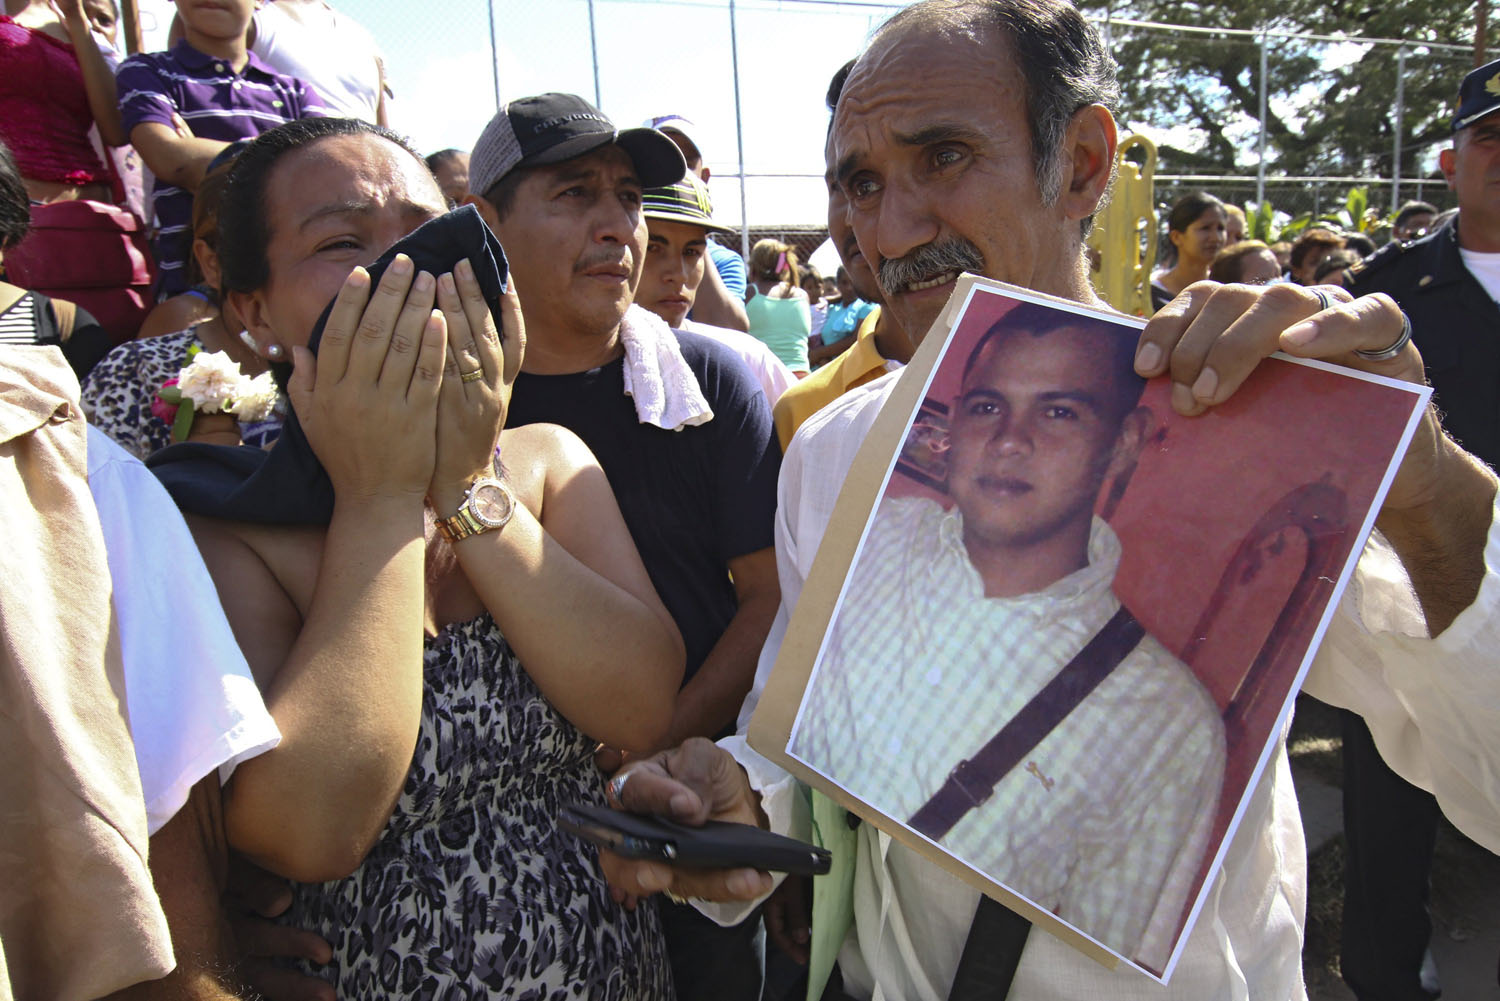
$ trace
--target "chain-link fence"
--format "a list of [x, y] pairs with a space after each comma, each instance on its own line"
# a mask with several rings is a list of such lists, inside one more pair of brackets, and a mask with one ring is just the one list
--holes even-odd
[[[828, 117], [823, 99], [830, 76], [900, 4], [886, 0], [425, 0], [421, 5], [380, 0], [336, 0], [336, 6], [369, 28], [383, 48], [394, 93], [393, 124], [425, 151], [469, 147], [500, 101], [550, 89], [590, 96], [622, 126], [659, 114], [682, 114], [695, 120], [719, 219], [748, 229], [816, 227], [824, 219], [823, 146]], [[1336, 209], [1354, 186], [1367, 188], [1369, 205], [1385, 213], [1412, 197], [1446, 206], [1449, 196], [1436, 170], [1436, 153], [1447, 141], [1453, 94], [1475, 55], [1461, 40], [1472, 37], [1472, 8], [1402, 28], [1434, 40], [1356, 39], [1287, 32], [1158, 24], [1107, 14], [1105, 0], [1084, 0], [1120, 65], [1122, 127], [1148, 135], [1159, 147], [1157, 203], [1166, 205], [1186, 190], [1204, 188], [1237, 205], [1267, 199], [1289, 217]], [[167, 0], [136, 0], [148, 47], [160, 47], [172, 8]]]

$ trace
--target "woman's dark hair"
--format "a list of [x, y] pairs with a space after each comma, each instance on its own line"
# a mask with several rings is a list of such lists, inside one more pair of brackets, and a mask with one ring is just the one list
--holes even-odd
[[426, 157], [424, 161], [430, 172], [436, 174], [437, 170], [445, 164], [453, 161], [464, 152], [455, 148], [447, 148], [431, 154]]
[[29, 197], [17, 165], [8, 147], [0, 140], [0, 251], [8, 250], [20, 242], [29, 231], [30, 221]]
[[1208, 276], [1210, 280], [1221, 283], [1233, 283], [1241, 281], [1243, 273], [1243, 261], [1247, 256], [1262, 251], [1271, 252], [1268, 244], [1258, 240], [1242, 240], [1219, 251], [1211, 264]]
[[1344, 247], [1344, 238], [1328, 228], [1317, 227], [1305, 230], [1292, 245], [1290, 263], [1295, 272], [1309, 256], [1323, 249], [1340, 250]]
[[[1323, 260], [1315, 269], [1314, 284], [1322, 284], [1329, 276], [1346, 270], [1354, 265], [1358, 260], [1357, 256], [1339, 251], [1336, 251]], [[1344, 285], [1341, 281], [1336, 284]]]
[[[235, 160], [231, 158], [210, 168], [194, 195], [191, 226], [191, 237], [194, 242], [201, 239], [218, 255], [221, 238], [219, 219], [220, 204]], [[198, 286], [204, 282], [204, 277], [195, 252], [190, 252], [187, 259], [186, 275], [189, 286]], [[222, 302], [222, 289], [214, 288], [211, 292], [210, 299], [216, 306]]]
[[229, 239], [221, 239], [218, 251], [224, 289], [248, 293], [264, 286], [269, 279], [268, 247], [270, 232], [265, 201], [267, 187], [272, 171], [283, 156], [321, 139], [339, 136], [375, 135], [405, 150], [419, 163], [426, 163], [405, 139], [389, 129], [357, 119], [339, 118], [310, 118], [289, 122], [262, 134], [249, 144], [231, 169], [219, 208], [219, 230]]
[[1350, 250], [1362, 258], [1372, 256], [1377, 249], [1373, 241], [1363, 233], [1351, 233], [1344, 237], [1344, 245], [1346, 250]]
[[1176, 248], [1170, 239], [1170, 232], [1184, 232], [1200, 217], [1211, 208], [1224, 209], [1224, 204], [1216, 197], [1204, 191], [1198, 191], [1183, 196], [1174, 203], [1167, 217], [1167, 227], [1162, 250], [1162, 263], [1169, 265], [1174, 264], [1178, 256]]

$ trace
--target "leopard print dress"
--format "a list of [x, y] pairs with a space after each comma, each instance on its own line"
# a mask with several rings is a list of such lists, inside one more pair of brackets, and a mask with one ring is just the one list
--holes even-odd
[[536, 688], [488, 615], [447, 627], [426, 643], [423, 710], [417, 749], [401, 797], [380, 841], [353, 875], [340, 881], [299, 887], [287, 923], [320, 932], [333, 946], [332, 970], [340, 999], [574, 999], [670, 1001], [674, 992], [656, 911], [648, 902], [629, 913], [613, 901], [599, 871], [596, 849], [557, 829], [558, 806], [571, 802], [603, 803], [602, 780], [593, 763], [594, 743], [563, 718]]
[[[196, 335], [196, 326], [175, 333], [125, 342], [113, 348], [92, 368], [82, 386], [81, 402], [89, 422], [142, 461], [171, 442], [171, 426], [151, 411], [152, 402], [166, 381], [175, 377], [190, 362], [192, 350], [205, 348]], [[284, 401], [268, 421], [239, 425], [243, 443], [267, 448], [280, 434]]]
[[192, 327], [183, 331], [145, 339], [128, 341], [111, 349], [91, 371], [83, 384], [81, 402], [90, 422], [137, 458], [143, 459], [171, 442], [170, 426], [151, 412], [151, 404], [163, 384], [189, 362], [189, 351], [193, 347], [203, 348]]

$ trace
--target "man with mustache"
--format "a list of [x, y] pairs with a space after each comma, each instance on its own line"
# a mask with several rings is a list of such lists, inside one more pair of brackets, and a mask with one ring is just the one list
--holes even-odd
[[[575, 95], [547, 94], [512, 101], [491, 120], [471, 149], [469, 198], [507, 249], [526, 327], [525, 357], [507, 411], [507, 426], [554, 422], [572, 430], [591, 448], [605, 472], [653, 584], [682, 634], [687, 652], [685, 679], [674, 710], [670, 742], [730, 733], [779, 600], [771, 529], [779, 455], [764, 392], [732, 350], [708, 337], [670, 329], [658, 316], [632, 304], [644, 268], [649, 228], [642, 211], [643, 189], [673, 185], [687, 172], [683, 157], [670, 138], [649, 127], [618, 131], [602, 113]], [[686, 906], [661, 908], [679, 998], [757, 998], [762, 974], [754, 941], [758, 920], [724, 932]]]
[[[1102, 306], [1088, 283], [1083, 236], [1108, 187], [1116, 146], [1114, 64], [1096, 30], [1064, 0], [924, 0], [900, 12], [878, 30], [844, 85], [833, 126], [836, 176], [860, 250], [880, 275], [887, 308], [914, 337], [924, 335], [945, 305], [965, 257], [985, 275], [1074, 301]], [[1006, 995], [1029, 999], [1283, 999], [1304, 997], [1300, 953], [1306, 884], [1304, 844], [1284, 747], [1279, 745], [1248, 800], [1238, 829], [1168, 986], [1124, 966], [1108, 971], [1047, 934], [999, 935], [980, 929], [966, 951], [980, 898], [967, 884], [864, 824], [851, 831], [838, 808], [805, 790], [736, 737], [715, 746], [698, 740], [630, 766], [610, 782], [614, 802], [694, 824], [713, 817], [826, 840], [848, 881], [824, 880], [814, 895], [808, 997], [820, 998], [837, 955], [843, 997], [923, 999]], [[1496, 696], [1492, 653], [1500, 626], [1500, 571], [1486, 567], [1486, 547], [1499, 548], [1494, 476], [1443, 434], [1429, 410], [1391, 486], [1378, 523], [1385, 539], [1373, 542], [1307, 676], [1310, 692], [1363, 713], [1395, 766], [1431, 789], [1467, 834], [1500, 846], [1500, 749], [1484, 707]], [[1203, 282], [1190, 286], [1145, 327], [1134, 360], [1138, 375], [1169, 377], [1174, 410], [1199, 415], [1229, 399], [1255, 366], [1277, 349], [1420, 383], [1422, 364], [1391, 299], [1286, 285], [1260, 289]], [[760, 666], [768, 675], [847, 471], [896, 381], [891, 375], [855, 389], [805, 422], [786, 453], [778, 492], [777, 547], [784, 600]], [[610, 882], [626, 894], [670, 893], [719, 901], [757, 902], [775, 885], [768, 874], [747, 869], [698, 870], [620, 859], [601, 855]], [[977, 981], [960, 972], [965, 953], [980, 957]]]
[[[838, 251], [843, 265], [839, 271], [841, 293], [874, 305], [853, 332], [854, 343], [822, 357], [832, 359], [789, 388], [773, 407], [773, 416], [780, 445], [784, 452], [802, 422], [846, 392], [898, 369], [908, 361], [914, 348], [911, 338], [881, 306], [880, 290], [870, 266], [862, 254], [846, 217], [847, 202], [835, 179], [831, 123], [825, 147], [825, 180], [829, 193], [828, 225], [830, 238]], [[830, 113], [834, 110], [845, 79], [855, 63], [851, 59], [832, 77], [826, 98]], [[814, 349], [812, 356], [816, 364], [820, 349]]]
[[[1149, 412], [1138, 405], [1144, 381], [1132, 371], [1135, 341], [1108, 323], [1022, 303], [984, 334], [968, 357], [960, 389], [950, 406], [946, 485], [951, 507], [926, 497], [885, 497], [861, 549], [817, 672], [810, 683], [790, 751], [889, 817], [919, 818], [958, 764], [969, 760], [1057, 676], [1082, 644], [1124, 615], [1112, 588], [1121, 553], [1118, 537], [1093, 511], [1105, 481], [1132, 468], [1148, 430]], [[1102, 679], [1053, 727], [1023, 725], [1025, 752], [987, 798], [958, 815], [944, 834], [913, 818], [912, 824], [973, 866], [1115, 950], [1159, 971], [1165, 968], [1184, 907], [1191, 896], [1216, 813], [1226, 754], [1223, 722], [1211, 696], [1187, 666], [1131, 623], [1129, 638], [1113, 658], [1093, 658]]]

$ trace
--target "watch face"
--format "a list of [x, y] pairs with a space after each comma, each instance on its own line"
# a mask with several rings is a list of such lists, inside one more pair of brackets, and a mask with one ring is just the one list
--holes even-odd
[[511, 517], [514, 502], [508, 489], [497, 481], [483, 481], [474, 485], [470, 495], [470, 510], [479, 521], [490, 528], [498, 528], [504, 526]]

